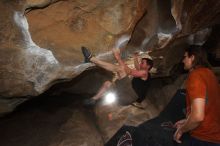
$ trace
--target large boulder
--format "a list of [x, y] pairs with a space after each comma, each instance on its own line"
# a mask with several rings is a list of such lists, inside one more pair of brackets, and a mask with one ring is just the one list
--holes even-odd
[[[82, 46], [86, 46], [92, 49], [95, 54], [102, 53], [101, 57], [109, 56], [109, 53], [105, 54], [115, 45], [115, 40], [125, 34], [130, 35], [137, 21], [143, 14], [145, 9], [142, 1], [103, 1], [99, 0], [89, 1], [72, 1], [42, 0], [40, 1], [30, 0], [24, 1], [0, 1], [0, 7], [2, 11], [0, 15], [1, 22], [0, 27], [0, 64], [0, 71], [1, 77], [0, 82], [1, 86], [0, 91], [0, 96], [4, 98], [0, 103], [0, 107], [4, 107], [0, 112], [9, 111], [22, 102], [32, 96], [36, 96], [42, 93], [58, 81], [69, 80], [77, 76], [93, 64], [83, 64], [83, 60], [80, 48]], [[11, 97], [16, 97], [14, 101]]]
[[124, 0], [120, 1], [88, 0], [69, 0], [65, 1], [53, 0], [23, 0], [19, 1], [0, 1], [0, 7], [2, 11], [0, 15], [1, 24], [0, 22], [0, 85], [1, 83], [0, 94], [1, 98], [0, 103], [1, 111], [9, 111], [30, 97], [36, 96], [44, 92], [56, 83], [60, 82], [69, 81], [94, 65], [89, 63], [84, 65], [80, 47], [83, 46], [90, 48], [95, 56], [113, 62], [111, 51], [112, 47], [121, 47], [123, 52], [123, 57], [126, 58], [135, 51], [149, 51], [155, 63], [154, 67], [157, 72], [156, 76], [168, 76], [172, 75], [173, 69], [181, 60], [184, 48], [191, 44], [204, 44], [211, 34], [212, 26], [219, 23], [220, 2], [212, 0], [208, 1], [202, 0], [196, 2], [188, 0], [157, 1], [153, 0], [140, 0], [130, 1]]

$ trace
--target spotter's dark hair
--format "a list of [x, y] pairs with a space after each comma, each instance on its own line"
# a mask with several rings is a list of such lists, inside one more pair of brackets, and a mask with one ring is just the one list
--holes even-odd
[[185, 49], [185, 52], [187, 52], [189, 57], [191, 57], [193, 55], [195, 59], [194, 58], [193, 64], [193, 68], [198, 67], [196, 66], [201, 66], [210, 68], [211, 67], [207, 59], [207, 54], [205, 50], [205, 49], [200, 46], [196, 45], [190, 45], [189, 47]]

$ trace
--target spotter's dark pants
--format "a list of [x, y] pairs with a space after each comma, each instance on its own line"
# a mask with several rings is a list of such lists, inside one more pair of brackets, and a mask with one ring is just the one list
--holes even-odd
[[203, 141], [193, 137], [191, 137], [190, 140], [190, 146], [220, 146], [220, 144], [208, 142], [207, 141]]

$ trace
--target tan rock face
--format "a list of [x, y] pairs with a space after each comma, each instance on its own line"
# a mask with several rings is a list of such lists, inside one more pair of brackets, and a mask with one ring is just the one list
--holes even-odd
[[27, 18], [30, 25], [30, 31], [34, 41], [42, 47], [51, 49], [60, 62], [66, 65], [76, 65], [80, 63], [82, 59], [80, 49], [82, 45], [86, 46], [92, 49], [94, 53], [101, 53], [108, 51], [114, 44], [117, 37], [124, 33], [130, 33], [131, 28], [135, 25], [137, 18], [136, 18], [138, 14], [137, 10], [141, 8], [136, 5], [137, 1], [118, 1], [106, 2], [99, 0], [92, 1], [61, 1], [49, 6], [46, 8], [32, 11], [27, 14]]
[[[130, 34], [136, 22], [144, 12], [141, 3], [143, 1], [110, 1], [112, 2], [98, 0], [88, 1], [53, 1], [43, 0], [39, 1], [27, 0], [28, 1], [0, 2], [0, 6], [4, 12], [0, 14], [1, 23], [0, 25], [1, 43], [0, 48], [1, 54], [0, 55], [1, 60], [0, 73], [2, 78], [0, 80], [2, 87], [0, 91], [1, 96], [7, 97], [18, 96], [25, 96], [29, 95], [34, 96], [43, 92], [51, 86], [55, 80], [64, 79], [70, 79], [76, 77], [92, 64], [82, 64], [83, 60], [80, 48], [82, 46], [86, 46], [92, 49], [94, 53], [103, 53], [109, 51], [110, 47], [114, 46], [115, 40], [116, 39], [125, 33]], [[6, 103], [8, 104], [12, 101], [6, 100]], [[21, 102], [16, 102], [12, 105], [16, 105]]]
[[210, 35], [211, 29], [214, 24], [219, 24], [220, 18], [219, 20], [220, 3], [215, 1], [201, 1], [194, 3], [194, 1], [182, 0], [179, 1], [175, 0], [170, 1], [150, 1], [147, 6], [147, 10], [143, 18], [139, 22], [135, 28], [134, 32], [130, 41], [126, 49], [130, 51], [141, 49], [144, 51], [148, 50], [151, 51], [151, 55], [154, 60], [155, 64], [154, 64], [158, 71], [158, 76], [165, 76], [169, 75], [174, 65], [181, 61], [184, 49], [186, 47], [190, 44], [195, 44], [200, 45], [204, 44], [207, 39]]
[[[106, 60], [113, 62], [111, 52], [112, 47], [119, 46], [124, 42], [125, 47], [123, 50], [126, 58], [135, 51], [151, 51], [151, 55], [158, 73], [153, 76], [165, 76], [172, 75], [172, 70], [175, 65], [180, 62], [183, 54], [183, 49], [190, 44], [204, 44], [211, 34], [211, 30], [213, 25], [219, 24], [220, 1], [212, 0], [207, 1], [203, 0], [197, 2], [189, 0], [175, 0], [169, 1], [157, 0], [116, 0], [112, 1], [102, 0], [67, 0], [63, 1], [55, 0], [20, 0], [18, 1], [0, 1], [0, 8], [2, 11], [0, 14], [0, 69], [0, 113], [6, 113], [12, 111], [16, 106], [32, 97], [40, 94], [56, 83], [72, 80], [67, 88], [64, 83], [57, 87], [53, 87], [57, 93], [64, 92], [76, 94], [91, 94], [95, 93], [104, 81], [112, 77], [109, 73], [92, 70], [84, 71], [95, 65], [91, 64], [84, 64], [80, 48], [81, 46], [85, 46], [91, 49], [94, 55]], [[76, 110], [76, 116], [71, 117], [62, 128], [58, 137], [64, 136], [64, 140], [59, 145], [64, 145], [73, 144], [88, 145], [85, 141], [89, 140], [84, 135], [93, 136], [91, 144], [96, 145], [102, 145], [101, 134], [104, 141], [108, 140], [122, 124], [126, 123], [134, 125], [154, 117], [162, 110], [172, 96], [176, 89], [183, 82], [173, 85], [174, 87], [167, 86], [157, 81], [153, 86], [151, 92], [147, 93], [146, 109], [141, 111], [130, 106], [125, 107], [117, 106], [108, 107], [106, 106], [99, 106], [95, 108], [95, 113], [97, 117], [97, 124], [100, 129], [99, 133], [95, 126], [90, 123], [86, 122], [87, 118], [84, 112]], [[219, 59], [219, 43], [217, 43], [217, 47], [209, 52], [216, 52], [215, 58]], [[73, 140], [68, 135], [73, 135], [76, 133], [77, 138]], [[126, 39], [130, 39], [128, 45], [126, 45]], [[78, 125], [76, 129], [72, 128], [73, 125]], [[59, 141], [50, 144], [56, 145]], [[215, 41], [220, 41], [217, 36]], [[62, 134], [63, 130], [67, 135]]]
[[81, 46], [85, 46], [91, 49], [93, 53], [101, 58], [111, 61], [112, 57], [110, 52], [112, 47], [120, 45], [124, 41], [118, 41], [126, 34], [130, 38], [129, 43], [124, 50], [126, 55], [130, 55], [135, 50], [150, 51], [153, 59], [159, 76], [168, 76], [174, 65], [180, 62], [183, 52], [183, 48], [190, 44], [203, 44], [210, 34], [211, 29], [207, 28], [219, 23], [219, 10], [220, 2], [203, 0], [196, 2], [187, 0], [177, 1], [165, 1], [143, 0], [130, 1], [124, 0], [120, 1], [88, 0], [69, 0], [65, 1], [53, 0], [22, 0], [20, 1], [0, 1], [0, 7], [3, 13], [0, 14], [1, 23], [0, 24], [0, 73], [1, 77], [0, 82], [1, 86], [0, 91], [0, 96], [6, 97], [4, 102], [0, 102], [3, 105], [12, 105], [10, 110], [28, 98], [24, 98], [12, 102], [8, 97], [34, 96], [38, 95], [46, 90], [54, 84], [60, 81], [69, 80], [76, 77], [84, 71], [94, 65], [90, 64], [83, 64], [83, 59], [80, 48]]

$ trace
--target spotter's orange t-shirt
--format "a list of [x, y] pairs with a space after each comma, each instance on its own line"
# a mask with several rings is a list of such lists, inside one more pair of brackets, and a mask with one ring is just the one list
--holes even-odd
[[214, 74], [210, 69], [202, 67], [198, 68], [197, 68], [190, 72], [190, 73], [186, 82], [186, 95], [187, 111], [188, 115], [190, 113], [190, 109], [191, 101], [196, 98], [204, 98], [206, 103], [205, 104], [205, 115], [204, 119], [198, 127], [194, 129], [190, 132], [191, 136], [192, 136], [201, 140], [220, 144], [220, 86], [218, 82], [218, 80]]

